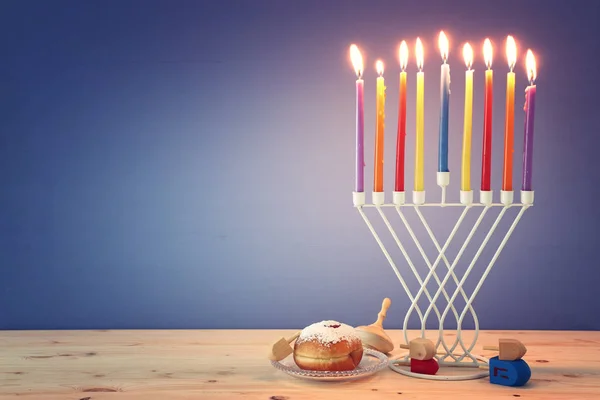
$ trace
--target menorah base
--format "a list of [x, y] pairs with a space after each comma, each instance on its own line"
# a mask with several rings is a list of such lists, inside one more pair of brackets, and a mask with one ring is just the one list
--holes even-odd
[[473, 356], [480, 362], [458, 362], [454, 361], [450, 362], [438, 361], [440, 368], [435, 375], [417, 373], [411, 371], [409, 355], [407, 354], [390, 359], [389, 368], [396, 372], [406, 376], [422, 379], [448, 381], [457, 381], [481, 379], [489, 376], [489, 360], [481, 356]]
[[[522, 204], [512, 203], [512, 194], [501, 193], [502, 203], [492, 203], [492, 191], [481, 191], [480, 203], [471, 203], [472, 192], [461, 192], [461, 203], [446, 203], [443, 198], [442, 203], [425, 203], [425, 192], [413, 192], [413, 204], [405, 203], [396, 195], [394, 204], [357, 204], [357, 193], [353, 194], [356, 207], [396, 275], [412, 303], [404, 318], [403, 330], [405, 345], [409, 344], [411, 340], [408, 336], [408, 321], [413, 312], [417, 313], [421, 327], [420, 337], [426, 338], [426, 322], [430, 316], [437, 317], [437, 327], [433, 336], [434, 347], [437, 353], [435, 357], [441, 368], [435, 375], [422, 374], [411, 372], [409, 355], [400, 356], [390, 361], [389, 367], [397, 373], [416, 378], [451, 381], [477, 379], [489, 376], [488, 359], [471, 353], [478, 339], [479, 322], [472, 304], [475, 298], [515, 228], [526, 210], [533, 205], [533, 191], [521, 191]], [[508, 230], [505, 234], [472, 293], [467, 295], [464, 284], [500, 222], [510, 208], [520, 208]], [[462, 208], [462, 212], [442, 247], [420, 209], [429, 207], [438, 207], [448, 209]], [[483, 219], [490, 209], [500, 207], [500, 211], [491, 227], [485, 232], [485, 236], [462, 277], [458, 278], [455, 269], [466, 248], [473, 238]], [[400, 270], [364, 211], [369, 208], [375, 208], [407, 263]], [[405, 238], [401, 239], [383, 210], [391, 210], [398, 216], [423, 259], [427, 273], [425, 277], [421, 276], [405, 247]], [[450, 261], [445, 253], [469, 211], [478, 209], [481, 211], [454, 260]], [[415, 232], [404, 214], [407, 209], [413, 209], [437, 251], [437, 255], [434, 261], [428, 257]], [[467, 312], [471, 314], [474, 322], [473, 337], [472, 343], [467, 343], [463, 334], [462, 325]], [[416, 295], [412, 293], [402, 275], [411, 270], [418, 283], [419, 289]], [[455, 335], [445, 335], [444, 322], [449, 314], [453, 316], [457, 324]], [[436, 271], [439, 264], [445, 265], [447, 271], [442, 279]], [[423, 311], [418, 304], [421, 296], [425, 296], [429, 304]], [[456, 308], [455, 301], [459, 295], [466, 304], [462, 310]], [[446, 284], [451, 280], [457, 288], [452, 292], [446, 290]], [[438, 287], [434, 294], [430, 293], [428, 286], [434, 281]], [[447, 305], [442, 308], [435, 303], [441, 298]], [[450, 336], [454, 338], [451, 343], [446, 343]]]

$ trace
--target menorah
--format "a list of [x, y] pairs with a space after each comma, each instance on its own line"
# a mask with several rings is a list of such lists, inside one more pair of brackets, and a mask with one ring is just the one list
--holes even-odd
[[[415, 311], [418, 316], [421, 327], [421, 337], [426, 337], [426, 322], [432, 311], [437, 318], [438, 332], [435, 340], [436, 358], [440, 366], [449, 366], [478, 368], [476, 372], [459, 375], [446, 375], [442, 374], [430, 375], [413, 373], [397, 365], [399, 359], [407, 363], [409, 355], [391, 360], [390, 368], [399, 373], [414, 377], [438, 380], [462, 380], [482, 378], [489, 375], [487, 368], [487, 359], [472, 353], [478, 339], [479, 327], [478, 319], [473, 307], [473, 302], [510, 237], [526, 210], [533, 205], [533, 191], [521, 191], [521, 203], [512, 203], [513, 194], [502, 190], [500, 203], [493, 203], [491, 193], [483, 192], [479, 203], [472, 202], [472, 192], [466, 193], [461, 191], [460, 203], [445, 203], [445, 185], [440, 185], [442, 190], [442, 201], [438, 203], [424, 203], [424, 192], [413, 192], [413, 203], [404, 203], [404, 192], [393, 192], [393, 203], [384, 203], [383, 192], [373, 192], [373, 203], [365, 203], [365, 193], [353, 193], [354, 205], [363, 219], [400, 282], [411, 302], [410, 306], [405, 316], [402, 330], [405, 344], [409, 344], [408, 329], [408, 320]], [[472, 273], [477, 262], [508, 210], [517, 206], [519, 210], [484, 270], [473, 291], [469, 296], [463, 287], [467, 279]], [[442, 247], [420, 209], [427, 207], [462, 207], [462, 212]], [[407, 266], [421, 286], [416, 294], [412, 293], [407, 284], [403, 273], [410, 272], [398, 267], [398, 261], [393, 259], [365, 211], [366, 208], [375, 208], [404, 258]], [[461, 278], [456, 275], [455, 270], [465, 250], [476, 234], [486, 214], [494, 207], [501, 207], [500, 211]], [[398, 217], [396, 221], [404, 226], [427, 266], [428, 272], [425, 278], [420, 274], [406, 249], [406, 240], [398, 235], [385, 210], [393, 210]], [[445, 252], [463, 223], [468, 212], [480, 208], [479, 215], [471, 228], [458, 253], [451, 263], [445, 255]], [[406, 209], [413, 209], [437, 251], [437, 256], [432, 263], [405, 214]], [[444, 323], [449, 313], [454, 315], [457, 323], [456, 336], [452, 344], [447, 343], [444, 337]], [[465, 343], [462, 333], [462, 324], [467, 313], [471, 313], [474, 321], [474, 337], [470, 343]], [[417, 303], [424, 294], [430, 304], [424, 312]], [[437, 283], [438, 289], [433, 295], [426, 287], [432, 279]], [[462, 310], [457, 310], [454, 303], [459, 295], [466, 303]], [[451, 294], [446, 291], [445, 286], [451, 279], [457, 287]], [[441, 280], [437, 272], [438, 267], [442, 262], [445, 266], [447, 271]], [[447, 304], [442, 311], [435, 304], [442, 295]]]
[[[525, 90], [525, 120], [523, 142], [523, 159], [521, 203], [514, 203], [513, 178], [514, 108], [515, 74], [513, 70], [517, 57], [516, 42], [512, 36], [507, 36], [506, 51], [509, 70], [507, 74], [503, 177], [499, 203], [494, 203], [491, 181], [493, 72], [491, 68], [493, 47], [488, 37], [484, 42], [483, 50], [486, 67], [485, 76], [484, 118], [480, 196], [478, 202], [474, 202], [471, 187], [471, 147], [473, 104], [473, 50], [469, 43], [464, 43], [463, 54], [466, 64], [463, 145], [461, 164], [460, 203], [446, 203], [446, 190], [450, 183], [450, 174], [448, 165], [450, 74], [448, 59], [449, 44], [447, 36], [441, 31], [438, 42], [441, 56], [439, 134], [437, 184], [441, 189], [441, 201], [437, 203], [426, 203], [424, 179], [424, 82], [422, 41], [417, 37], [415, 48], [416, 62], [418, 69], [416, 83], [415, 164], [412, 203], [406, 203], [405, 198], [406, 78], [408, 51], [406, 41], [401, 42], [399, 53], [400, 66], [398, 123], [394, 190], [391, 203], [386, 203], [383, 181], [384, 166], [385, 88], [383, 61], [377, 59], [375, 148], [372, 204], [365, 203], [364, 178], [364, 66], [361, 52], [356, 45], [350, 45], [350, 56], [356, 75], [356, 180], [353, 195], [353, 202], [412, 302], [405, 316], [403, 327], [405, 345], [409, 344], [407, 327], [410, 316], [416, 311], [421, 324], [421, 337], [425, 338], [427, 318], [434, 312], [438, 323], [438, 336], [435, 343], [437, 363], [441, 366], [477, 367], [478, 372], [464, 375], [419, 374], [400, 368], [396, 359], [389, 365], [393, 370], [406, 375], [431, 379], [446, 380], [473, 379], [489, 375], [486, 359], [471, 353], [478, 339], [479, 323], [472, 304], [483, 284], [525, 211], [533, 205], [532, 172], [533, 137], [536, 91], [535, 79], [537, 74], [535, 58], [531, 50], [527, 49], [526, 66], [529, 85]], [[467, 296], [465, 283], [508, 210], [516, 207], [520, 208], [471, 294]], [[413, 295], [402, 273], [365, 212], [365, 208], [375, 208], [419, 285], [419, 290]], [[428, 207], [451, 208], [462, 207], [462, 212], [442, 247], [420, 209]], [[458, 278], [456, 268], [486, 215], [493, 208], [501, 208], [495, 220], [461, 278]], [[397, 233], [385, 210], [394, 210], [423, 259], [427, 273], [425, 277], [421, 276], [406, 249], [406, 242]], [[446, 252], [468, 213], [476, 208], [481, 211], [453, 261], [449, 262]], [[438, 254], [432, 263], [404, 212], [412, 207]], [[444, 323], [449, 313], [453, 314], [457, 322], [456, 337], [450, 347], [444, 337]], [[474, 322], [474, 339], [467, 346], [462, 334], [462, 325], [467, 312], [472, 315]], [[424, 313], [418, 303], [423, 294], [429, 303]], [[460, 312], [454, 304], [459, 295], [466, 303]], [[438, 287], [433, 296], [427, 288], [432, 278]], [[437, 272], [439, 264], [444, 264], [447, 270], [442, 279]], [[449, 281], [457, 285], [450, 295], [446, 287]], [[436, 302], [441, 299], [448, 304], [441, 311]]]

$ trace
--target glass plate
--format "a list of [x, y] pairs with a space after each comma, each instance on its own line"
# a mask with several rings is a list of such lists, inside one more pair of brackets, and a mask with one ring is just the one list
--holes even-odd
[[358, 379], [372, 375], [388, 366], [388, 357], [384, 354], [378, 351], [372, 349], [364, 348], [363, 352], [363, 356], [361, 361], [356, 369], [349, 371], [324, 371], [302, 370], [294, 362], [293, 356], [289, 356], [285, 359], [281, 361], [270, 361], [275, 368], [293, 376], [306, 379], [322, 381], [332, 381]]

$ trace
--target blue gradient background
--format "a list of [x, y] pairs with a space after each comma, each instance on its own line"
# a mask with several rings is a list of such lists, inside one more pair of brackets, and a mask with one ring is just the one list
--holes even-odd
[[[458, 201], [464, 76], [461, 48], [467, 39], [475, 46], [475, 102], [473, 128], [473, 184], [476, 189], [480, 178], [483, 84], [482, 42], [487, 35], [495, 43], [495, 75], [493, 187], [498, 192], [501, 183], [505, 74], [504, 37], [513, 33], [519, 45], [515, 129], [515, 187], [520, 189], [525, 49], [534, 48], [539, 69], [534, 168], [535, 208], [528, 210], [474, 302], [482, 329], [600, 329], [599, 306], [598, 200], [600, 125], [598, 121], [599, 5], [586, 1], [372, 1], [114, 1], [5, 1], [0, 8], [0, 277], [0, 329], [175, 328], [295, 328], [330, 317], [354, 325], [374, 322], [383, 296], [393, 300], [385, 327], [399, 328], [410, 302], [351, 201], [354, 176], [354, 75], [348, 56], [348, 44], [357, 42], [366, 57], [366, 188], [371, 189], [375, 92], [374, 60], [380, 56], [386, 64], [387, 111], [385, 187], [393, 188], [398, 75], [397, 48], [402, 39], [409, 41], [407, 187], [411, 189], [414, 146], [414, 40], [421, 35], [425, 45], [426, 109], [426, 189], [431, 200], [439, 196], [435, 182], [439, 94], [439, 55], [436, 47], [437, 33], [443, 28], [451, 39], [450, 201]], [[426, 210], [425, 214], [443, 242], [458, 215], [455, 211]], [[459, 248], [451, 246], [448, 254], [452, 260]], [[481, 257], [488, 260], [494, 253], [488, 248]], [[508, 219], [500, 224], [501, 233], [509, 227]], [[470, 279], [466, 288], [471, 291], [477, 281]], [[399, 230], [401, 238], [411, 242], [405, 231]], [[433, 251], [425, 236], [426, 251]]]

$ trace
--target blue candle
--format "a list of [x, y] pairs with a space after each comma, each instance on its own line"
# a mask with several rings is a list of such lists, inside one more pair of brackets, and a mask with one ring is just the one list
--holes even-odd
[[441, 68], [441, 82], [440, 86], [441, 98], [441, 106], [439, 128], [439, 141], [438, 172], [449, 172], [448, 165], [448, 129], [449, 109], [450, 87], [450, 68], [446, 61], [448, 56], [448, 41], [443, 31], [439, 35], [439, 45], [443, 61]]

